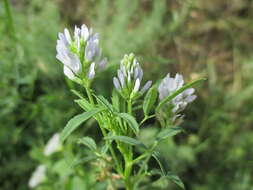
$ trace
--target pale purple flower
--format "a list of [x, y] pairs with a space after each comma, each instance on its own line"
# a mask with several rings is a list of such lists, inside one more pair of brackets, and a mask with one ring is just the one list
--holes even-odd
[[[175, 78], [169, 76], [171, 75], [169, 73], [162, 81], [158, 88], [160, 101], [161, 100], [173, 93], [182, 87], [183, 87], [184, 83], [184, 81], [182, 75], [178, 74], [176, 74]], [[193, 94], [195, 90], [192, 88], [188, 88], [190, 89], [187, 89], [178, 95], [174, 98], [169, 103], [173, 105], [173, 109], [171, 110], [175, 113], [184, 110], [188, 103], [190, 103], [195, 100], [197, 96]]]
[[114, 85], [117, 90], [120, 90], [121, 86], [120, 88], [120, 84], [118, 78], [114, 77], [113, 80]]
[[141, 92], [142, 94], [146, 92], [151, 86], [152, 85], [152, 81], [150, 81], [146, 82], [146, 83], [141, 90]]
[[[79, 57], [75, 53], [70, 51], [70, 46], [72, 42], [68, 29], [64, 29], [64, 35], [63, 33], [59, 33], [56, 47], [57, 53], [56, 58], [64, 64], [64, 73], [68, 78], [72, 79], [74, 78], [73, 75], [80, 73], [82, 69], [81, 63]], [[71, 73], [73, 74], [68, 74]], [[66, 71], [67, 70], [69, 71]]]
[[[97, 68], [102, 69], [104, 68], [107, 62], [107, 59], [101, 59], [101, 50], [99, 46], [99, 37], [98, 33], [93, 33], [91, 28], [90, 30], [83, 24], [80, 28], [75, 25], [74, 34], [72, 38], [68, 29], [64, 29], [64, 33], [59, 33], [56, 47], [57, 53], [56, 58], [61, 61], [64, 65], [64, 73], [69, 79], [74, 80], [76, 76], [81, 76], [78, 74], [85, 73], [88, 79], [93, 79]], [[87, 70], [83, 71], [82, 68], [90, 68]]]
[[100, 59], [101, 53], [101, 49], [99, 47], [99, 37], [98, 33], [94, 34], [93, 34], [88, 38], [85, 50], [85, 59], [88, 61], [95, 61], [95, 59]]
[[132, 98], [136, 97], [141, 94], [145, 93], [150, 87], [152, 83], [151, 81], [148, 81], [140, 91], [140, 88], [143, 75], [143, 71], [133, 53], [129, 55], [125, 55], [123, 59], [121, 60], [120, 67], [117, 72], [117, 77], [114, 77], [113, 82], [115, 87], [121, 94], [124, 98]]
[[68, 69], [70, 68], [64, 65], [64, 73], [69, 79], [74, 80], [75, 78], [75, 76], [71, 69]]
[[93, 79], [95, 75], [95, 62], [94, 62], [90, 65], [89, 74], [88, 72], [88, 77], [89, 79]]
[[133, 92], [136, 92], [134, 93], [138, 92], [138, 91], [140, 87], [140, 80], [141, 79], [137, 78], [134, 86]]

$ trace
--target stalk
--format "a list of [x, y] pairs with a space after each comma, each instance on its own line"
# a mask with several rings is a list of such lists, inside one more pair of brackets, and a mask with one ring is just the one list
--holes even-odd
[[[132, 157], [133, 155], [132, 148], [131, 146], [127, 146], [126, 149], [124, 157], [125, 163], [125, 167], [124, 176], [126, 188], [128, 190], [133, 190], [133, 184], [131, 180], [131, 176], [133, 163], [133, 159]], [[127, 111], [131, 116], [132, 114], [132, 101], [131, 98], [128, 102], [127, 100]], [[132, 132], [129, 132], [130, 134], [127, 135], [131, 136], [131, 133]]]
[[[109, 149], [113, 159], [116, 163], [117, 168], [117, 172], [120, 174], [122, 173], [121, 169], [120, 164], [112, 147], [110, 146], [109, 145]], [[84, 87], [85, 89], [89, 100], [92, 105], [95, 105], [94, 100], [91, 93], [89, 86], [89, 84], [87, 88], [84, 84]], [[106, 137], [106, 133], [105, 129], [101, 126], [101, 121], [100, 116], [99, 114], [97, 119], [101, 130], [104, 137]]]
[[132, 166], [133, 165], [132, 158], [132, 151], [131, 153], [127, 147], [127, 151], [124, 156], [125, 162], [125, 166], [124, 177], [126, 188], [128, 190], [133, 190], [133, 184], [131, 180]]

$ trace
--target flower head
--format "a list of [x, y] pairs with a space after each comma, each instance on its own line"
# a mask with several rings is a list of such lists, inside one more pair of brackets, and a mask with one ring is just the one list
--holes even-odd
[[46, 171], [46, 167], [43, 165], [39, 165], [32, 174], [31, 178], [29, 180], [28, 185], [30, 188], [34, 188], [40, 184], [44, 181], [46, 177], [45, 175]]
[[60, 135], [57, 133], [55, 134], [50, 138], [45, 147], [44, 151], [44, 155], [48, 156], [55, 152], [56, 152], [61, 149]]
[[[162, 81], [158, 88], [160, 101], [166, 97], [179, 89], [184, 85], [184, 81], [182, 75], [178, 74], [176, 74], [175, 78], [169, 76], [171, 75], [169, 73]], [[190, 103], [195, 100], [197, 96], [193, 94], [195, 90], [192, 88], [188, 88], [190, 89], [187, 89], [178, 95], [174, 98], [172, 100], [169, 104], [170, 104], [173, 106], [172, 111], [173, 112], [175, 113], [184, 110], [188, 103]]]
[[140, 91], [140, 88], [143, 75], [143, 71], [133, 53], [129, 55], [125, 55], [123, 59], [121, 60], [120, 67], [117, 72], [117, 77], [113, 77], [113, 82], [115, 87], [125, 99], [131, 99], [136, 97], [141, 94], [145, 93], [150, 87], [152, 83], [152, 81], [148, 81]]
[[56, 47], [57, 53], [56, 58], [61, 61], [64, 65], [64, 73], [69, 79], [73, 80], [77, 77], [82, 76], [90, 80], [94, 78], [95, 74], [95, 69], [99, 68], [103, 69], [107, 61], [104, 57], [104, 59], [101, 58], [101, 50], [99, 46], [99, 37], [98, 33], [93, 33], [92, 29], [89, 30], [84, 24], [80, 28], [75, 26], [74, 32], [74, 36], [72, 38], [68, 29], [64, 29], [64, 33], [59, 33]]

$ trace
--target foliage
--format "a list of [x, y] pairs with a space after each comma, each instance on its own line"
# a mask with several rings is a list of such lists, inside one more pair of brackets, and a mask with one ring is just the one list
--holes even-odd
[[[27, 182], [32, 171], [35, 166], [35, 162], [29, 157], [29, 152], [33, 146], [41, 146], [46, 139], [52, 134], [63, 126], [67, 120], [75, 111], [74, 109], [65, 109], [72, 104], [65, 100], [71, 96], [66, 92], [63, 77], [58, 73], [59, 65], [55, 64], [54, 52], [56, 37], [56, 32], [59, 26], [59, 16], [55, 4], [50, 1], [38, 2], [40, 1], [31, 1], [25, 7], [21, 2], [17, 2], [15, 10], [11, 9], [13, 20], [13, 26], [9, 26], [10, 19], [6, 14], [1, 0], [0, 12], [1, 20], [1, 39], [0, 47], [1, 51], [0, 58], [0, 110], [0, 153], [1, 157], [0, 162], [1, 167], [0, 172], [0, 185], [1, 189], [27, 189]], [[66, 111], [62, 115], [62, 110]]]
[[[31, 158], [28, 152], [43, 148], [43, 144], [57, 131], [61, 130], [66, 123], [78, 110], [71, 102], [73, 98], [67, 90], [59, 65], [55, 64], [55, 44], [57, 32], [63, 30], [61, 26], [87, 23], [101, 33], [101, 40], [105, 54], [111, 61], [111, 65], [117, 64], [123, 53], [133, 51], [140, 56], [144, 65], [144, 70], [149, 73], [147, 77], [156, 79], [168, 72], [182, 72], [189, 80], [203, 76], [209, 79], [198, 92], [199, 100], [187, 110], [187, 116], [181, 126], [186, 134], [162, 142], [158, 148], [165, 162], [169, 163], [171, 169], [180, 176], [187, 189], [213, 190], [234, 189], [240, 189], [245, 190], [252, 189], [252, 130], [252, 86], [253, 82], [252, 73], [253, 69], [252, 42], [252, 4], [251, 0], [213, 1], [190, 0], [178, 1], [168, 1], [136, 0], [128, 4], [123, 0], [104, 1], [60, 0], [55, 1], [43, 0], [12, 0], [11, 8], [15, 34], [17, 39], [13, 40], [10, 23], [6, 16], [2, 0], [0, 4], [0, 45], [0, 177], [0, 189], [27, 189], [28, 180], [33, 170], [41, 161], [35, 158], [33, 152]], [[66, 186], [61, 188], [77, 189], [77, 185], [84, 182], [97, 189], [104, 189], [103, 183], [96, 183], [98, 187], [94, 186], [94, 171], [82, 166], [83, 170], [91, 175], [79, 176], [80, 172], [79, 168], [72, 172]], [[112, 67], [104, 71], [97, 80], [95, 88], [108, 98], [112, 83], [105, 82], [116, 67]], [[92, 136], [98, 144], [101, 137], [95, 127], [94, 121], [90, 120], [86, 124], [87, 128], [81, 128], [72, 135], [73, 139], [81, 134]], [[147, 146], [158, 131], [152, 125], [154, 120], [150, 119], [146, 128], [141, 131], [140, 138]], [[53, 186], [53, 182], [59, 179], [59, 172], [49, 171], [49, 185], [41, 189], [58, 189], [59, 185]], [[50, 163], [64, 163], [66, 155], [59, 152], [50, 159]], [[154, 183], [152, 188], [157, 189], [167, 183], [166, 178]], [[76, 153], [70, 138], [67, 142], [68, 151]], [[177, 189], [173, 184], [169, 184], [171, 189]], [[150, 162], [151, 166], [158, 167], [156, 163]], [[81, 179], [91, 179], [91, 183]], [[73, 87], [71, 83], [67, 82], [68, 86]], [[34, 151], [39, 155], [39, 151]], [[61, 164], [57, 164], [59, 169]]]

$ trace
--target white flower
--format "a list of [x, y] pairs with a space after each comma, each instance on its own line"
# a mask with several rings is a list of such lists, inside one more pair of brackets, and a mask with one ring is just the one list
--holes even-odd
[[97, 33], [92, 35], [88, 38], [87, 43], [85, 50], [85, 59], [89, 61], [93, 61], [98, 58], [99, 59], [101, 55], [101, 49], [99, 47], [99, 35]]
[[72, 80], [75, 79], [75, 76], [71, 69], [68, 69], [70, 68], [64, 65], [64, 73], [68, 78]]
[[[80, 28], [75, 26], [73, 39], [68, 29], [64, 29], [64, 33], [59, 33], [56, 47], [57, 53], [56, 58], [64, 64], [64, 73], [69, 79], [74, 80], [76, 76], [80, 76], [81, 73], [85, 73], [88, 79], [92, 79], [94, 78], [96, 67], [101, 69], [105, 67], [107, 60], [105, 59], [101, 59], [101, 50], [99, 46], [99, 36], [97, 32], [93, 34], [92, 29], [89, 30], [84, 23]], [[82, 68], [90, 68], [90, 69], [83, 71]]]
[[146, 92], [151, 86], [152, 85], [152, 81], [148, 81], [143, 87], [141, 90], [141, 92], [142, 94]]
[[121, 60], [120, 67], [117, 72], [117, 77], [114, 77], [113, 82], [115, 87], [120, 93], [123, 97], [127, 99], [130, 98], [130, 99], [135, 97], [139, 94], [142, 94], [146, 92], [150, 87], [152, 83], [152, 81], [148, 81], [140, 91], [139, 93], [139, 91], [143, 75], [143, 71], [133, 53], [129, 55], [125, 55], [123, 59]]
[[61, 148], [60, 135], [57, 133], [55, 134], [50, 138], [45, 147], [44, 151], [44, 155], [48, 156], [55, 152], [59, 151]]
[[[179, 89], [184, 86], [184, 81], [182, 75], [178, 74], [176, 74], [175, 78], [170, 77], [170, 74], [168, 74], [162, 81], [158, 88], [160, 101], [166, 97]], [[188, 88], [190, 89], [187, 89], [178, 95], [174, 98], [172, 100], [170, 103], [173, 105], [173, 109], [172, 110], [174, 113], [180, 111], [182, 111], [186, 107], [188, 103], [190, 103], [195, 100], [197, 96], [193, 94], [195, 90], [192, 88]]]
[[121, 86], [120, 88], [120, 84], [118, 78], [114, 77], [113, 79], [113, 83], [116, 89], [119, 90], [120, 90]]
[[140, 85], [140, 80], [141, 79], [137, 78], [135, 84], [133, 91], [134, 92], [138, 92]]
[[[60, 38], [57, 40], [57, 44], [56, 48], [57, 52], [56, 58], [61, 61], [64, 65], [64, 70], [68, 69], [73, 75], [81, 72], [82, 68], [80, 60], [77, 54], [74, 54], [70, 49], [72, 42], [69, 32], [66, 28], [64, 31], [66, 31], [63, 33], [59, 33], [58, 37]], [[72, 75], [68, 75], [64, 72], [65, 75], [71, 79], [72, 79], [73, 79]], [[69, 71], [68, 73], [70, 73]], [[71, 78], [69, 77], [71, 76]]]
[[30, 188], [34, 188], [40, 184], [44, 181], [46, 177], [45, 172], [46, 174], [46, 167], [43, 165], [39, 165], [32, 174], [31, 178], [29, 180], [28, 185]]
[[88, 72], [88, 77], [89, 79], [93, 79], [95, 75], [95, 62], [94, 62], [90, 65], [89, 74]]

